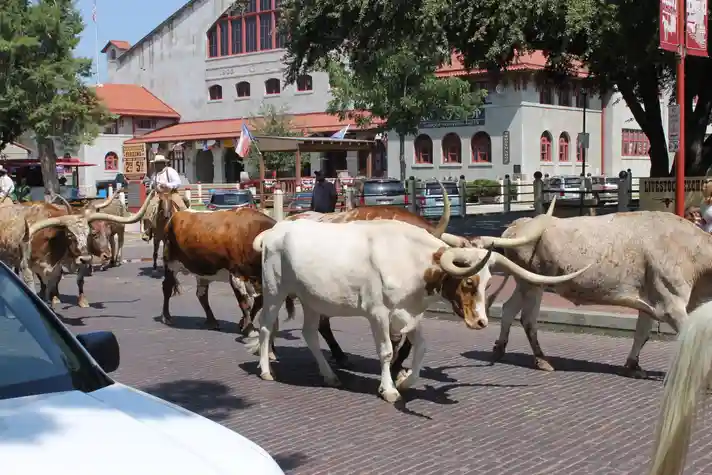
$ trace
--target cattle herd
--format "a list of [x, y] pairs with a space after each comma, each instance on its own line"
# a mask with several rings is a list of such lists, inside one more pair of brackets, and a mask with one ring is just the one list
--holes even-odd
[[[519, 313], [538, 370], [553, 371], [538, 342], [536, 328], [544, 287], [578, 304], [618, 305], [639, 311], [633, 345], [624, 366], [630, 376], [642, 378], [645, 374], [638, 362], [642, 347], [649, 338], [654, 321], [667, 323], [679, 333], [677, 350], [666, 379], [656, 436], [651, 475], [681, 474], [689, 444], [697, 402], [707, 387], [712, 359], [712, 236], [672, 213], [643, 211], [561, 219], [553, 215], [555, 199], [546, 214], [514, 221], [500, 237], [462, 237], [446, 233], [450, 214], [450, 203], [444, 190], [444, 211], [436, 225], [404, 209], [395, 207], [364, 207], [345, 212], [325, 214], [308, 212], [277, 222], [256, 209], [208, 212], [178, 211], [169, 197], [160, 195], [160, 229], [153, 230], [155, 250], [163, 242], [163, 324], [173, 324], [168, 302], [180, 289], [178, 278], [182, 273], [196, 276], [198, 299], [205, 313], [207, 329], [220, 329], [208, 300], [209, 284], [215, 281], [229, 282], [241, 311], [240, 327], [247, 350], [259, 356], [260, 377], [272, 381], [270, 362], [277, 358], [274, 342], [280, 309], [285, 305], [288, 319], [295, 318], [295, 300], [300, 302], [303, 314], [303, 336], [327, 385], [339, 385], [338, 377], [319, 349], [319, 333], [331, 349], [332, 364], [345, 368], [350, 364], [332, 332], [329, 317], [365, 317], [370, 325], [381, 367], [379, 395], [388, 402], [398, 401], [403, 391], [417, 384], [426, 350], [422, 316], [436, 299], [446, 300], [470, 330], [486, 328], [490, 306], [505, 284], [489, 293], [492, 272], [501, 272], [515, 280], [515, 291], [503, 305], [500, 335], [494, 346], [492, 357], [495, 362], [504, 356], [513, 319]], [[0, 259], [14, 268], [30, 286], [39, 278], [41, 296], [51, 305], [57, 301], [59, 281], [65, 269], [76, 272], [80, 306], [88, 305], [83, 290], [84, 276], [90, 274], [92, 258], [97, 257], [106, 265], [120, 265], [125, 224], [141, 220], [152, 194], [136, 214], [129, 213], [119, 199], [97, 200], [78, 210], [67, 204], [30, 203], [0, 208]], [[403, 368], [403, 362], [413, 352], [411, 369]]]

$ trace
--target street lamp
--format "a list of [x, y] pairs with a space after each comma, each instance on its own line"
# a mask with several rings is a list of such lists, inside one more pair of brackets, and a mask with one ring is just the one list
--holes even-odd
[[580, 215], [583, 215], [584, 201], [587, 189], [586, 184], [586, 151], [588, 143], [586, 132], [586, 122], [587, 100], [587, 91], [585, 88], [581, 88], [580, 93], [583, 99], [583, 121], [582, 132], [579, 137], [577, 146], [580, 147], [581, 158], [582, 162], [581, 175], [580, 211]]

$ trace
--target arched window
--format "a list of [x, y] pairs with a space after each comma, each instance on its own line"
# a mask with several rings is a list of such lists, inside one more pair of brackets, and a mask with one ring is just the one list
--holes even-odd
[[210, 100], [221, 100], [222, 98], [222, 87], [219, 85], [214, 85], [209, 87], [209, 96]]
[[233, 55], [278, 49], [284, 47], [286, 37], [278, 29], [280, 15], [279, 11], [281, 0], [249, 0], [237, 3], [207, 31], [208, 53], [209, 57]]
[[570, 138], [567, 132], [562, 132], [559, 138], [559, 142], [558, 157], [559, 162], [568, 162], [570, 158], [569, 151]]
[[461, 142], [460, 138], [457, 134], [453, 133], [449, 133], [442, 138], [442, 143], [443, 163], [461, 163]]
[[250, 83], [246, 81], [240, 81], [236, 86], [237, 97], [240, 98], [246, 97], [250, 97]]
[[119, 167], [119, 161], [118, 157], [116, 153], [110, 150], [105, 156], [105, 171], [118, 171]]
[[109, 54], [110, 61], [111, 60], [116, 60], [117, 56], [117, 54], [115, 48], [111, 48]]
[[297, 90], [300, 92], [312, 91], [313, 87], [313, 83], [311, 75], [302, 75], [297, 78]]
[[491, 148], [491, 137], [485, 132], [479, 132], [472, 136], [471, 142], [472, 158], [473, 163], [492, 163]]
[[265, 81], [265, 93], [268, 95], [280, 94], [280, 83], [279, 79], [275, 78], [271, 78]]
[[545, 162], [552, 162], [551, 144], [552, 146], [552, 138], [551, 134], [546, 130], [540, 137], [540, 161]]
[[414, 142], [415, 156], [415, 164], [433, 164], [433, 143], [431, 139], [428, 135], [422, 134], [417, 136]]

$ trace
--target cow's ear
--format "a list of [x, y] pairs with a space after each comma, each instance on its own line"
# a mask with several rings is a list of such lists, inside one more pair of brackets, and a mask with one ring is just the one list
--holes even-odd
[[438, 265], [440, 264], [440, 260], [442, 255], [445, 251], [448, 248], [442, 247], [432, 255], [432, 260], [433, 264]]

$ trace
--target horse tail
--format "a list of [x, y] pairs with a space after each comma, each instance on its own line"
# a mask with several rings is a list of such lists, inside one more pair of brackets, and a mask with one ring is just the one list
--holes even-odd
[[662, 401], [658, 422], [650, 475], [679, 475], [683, 471], [691, 437], [697, 405], [707, 385], [709, 372], [712, 368], [712, 302], [707, 302], [693, 311], [684, 323], [678, 338], [678, 347], [665, 379]]
[[290, 295], [286, 297], [285, 304], [286, 309], [287, 313], [287, 320], [293, 320], [295, 317], [295, 304], [294, 299], [297, 297]]

